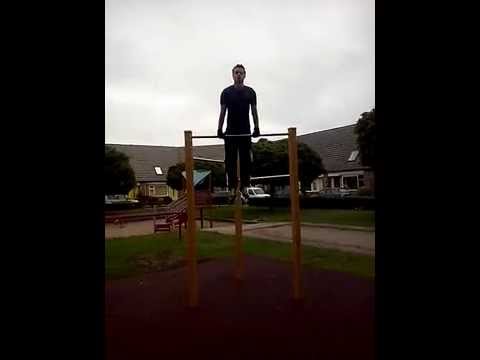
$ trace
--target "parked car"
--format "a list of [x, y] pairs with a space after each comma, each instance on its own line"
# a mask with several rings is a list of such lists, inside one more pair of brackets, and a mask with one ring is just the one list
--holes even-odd
[[119, 194], [115, 194], [117, 195], [105, 195], [105, 205], [112, 207], [116, 206], [135, 207], [139, 205], [139, 201], [134, 199], [130, 199], [125, 195]]
[[265, 193], [263, 189], [259, 187], [248, 187], [245, 191], [244, 196], [248, 199], [249, 199], [270, 198], [271, 196], [269, 194]]

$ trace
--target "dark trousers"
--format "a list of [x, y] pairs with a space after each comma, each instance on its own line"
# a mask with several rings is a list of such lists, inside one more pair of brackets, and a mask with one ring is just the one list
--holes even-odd
[[252, 159], [251, 154], [251, 137], [233, 137], [231, 138], [225, 138], [225, 166], [228, 179], [228, 185], [229, 189], [236, 189], [237, 183], [237, 152], [239, 153], [240, 161], [240, 180], [242, 188], [250, 186], [251, 163]]

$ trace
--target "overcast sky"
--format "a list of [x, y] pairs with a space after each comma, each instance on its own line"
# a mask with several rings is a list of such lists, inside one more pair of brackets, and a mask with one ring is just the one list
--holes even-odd
[[[245, 83], [256, 91], [261, 132], [285, 132], [288, 127], [297, 127], [297, 133], [302, 134], [355, 123], [362, 112], [368, 111], [375, 107], [375, 13], [374, 0], [301, 0], [291, 1], [269, 0], [220, 1], [168, 0], [106, 0], [105, 5], [105, 143], [160, 145], [183, 145], [183, 131], [188, 129], [199, 135], [215, 134], [218, 122], [220, 94], [223, 89], [232, 84], [231, 69], [237, 62], [245, 65], [247, 71]], [[222, 143], [216, 140], [201, 140], [195, 144]]]

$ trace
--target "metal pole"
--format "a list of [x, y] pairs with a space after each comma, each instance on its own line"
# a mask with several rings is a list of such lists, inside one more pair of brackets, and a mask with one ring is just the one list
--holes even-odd
[[[266, 134], [262, 134], [258, 136], [260, 137], [279, 136], [286, 136], [289, 134], [287, 133], [270, 133]], [[252, 137], [252, 135], [250, 134], [226, 134], [223, 136], [228, 137]], [[218, 138], [218, 136], [217, 135], [205, 136], [200, 135], [192, 136], [192, 138], [196, 139], [199, 138]]]
[[244, 268], [244, 258], [242, 240], [242, 199], [241, 201], [240, 162], [239, 153], [237, 150], [237, 181], [235, 203], [235, 269], [234, 276], [236, 280], [243, 280]]
[[194, 160], [209, 162], [225, 163], [224, 162], [224, 160], [214, 159], [199, 157], [193, 157]]
[[292, 222], [292, 251], [293, 273], [293, 296], [294, 300], [299, 300], [303, 298], [303, 294], [301, 274], [301, 237], [300, 216], [299, 197], [298, 174], [298, 152], [297, 145], [296, 128], [289, 128], [288, 131], [289, 136], [288, 139], [289, 163], [290, 183], [291, 220]]
[[185, 163], [186, 181], [187, 203], [187, 248], [186, 254], [187, 276], [188, 306], [191, 307], [198, 307], [198, 285], [197, 262], [196, 236], [195, 209], [195, 198], [193, 182], [193, 162], [192, 139], [192, 131], [185, 131]]

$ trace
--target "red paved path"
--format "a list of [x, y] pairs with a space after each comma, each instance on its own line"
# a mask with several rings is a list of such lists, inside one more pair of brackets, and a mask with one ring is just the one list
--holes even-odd
[[107, 359], [240, 359], [352, 359], [374, 359], [374, 281], [345, 274], [316, 270], [303, 270], [306, 299], [302, 307], [294, 306], [290, 298], [291, 290], [291, 270], [289, 264], [255, 257], [247, 257], [245, 280], [242, 286], [237, 286], [232, 279], [232, 260], [216, 260], [199, 264], [200, 306], [196, 312], [185, 308], [185, 269], [178, 269], [166, 272], [148, 274], [138, 278], [108, 281], [106, 285], [106, 311]]

